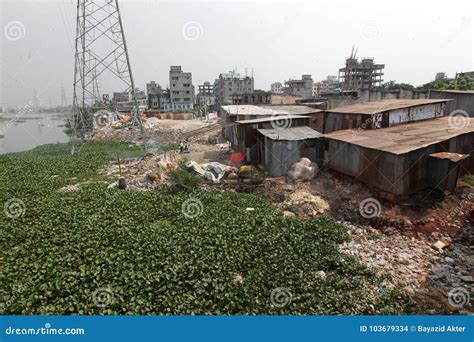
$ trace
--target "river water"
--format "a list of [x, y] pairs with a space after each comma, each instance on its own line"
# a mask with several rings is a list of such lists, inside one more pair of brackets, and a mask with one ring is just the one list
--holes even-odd
[[30, 150], [40, 145], [54, 143], [62, 143], [70, 141], [68, 135], [64, 133], [66, 120], [67, 118], [66, 114], [43, 114], [29, 113], [18, 117], [13, 114], [0, 114], [0, 154]]

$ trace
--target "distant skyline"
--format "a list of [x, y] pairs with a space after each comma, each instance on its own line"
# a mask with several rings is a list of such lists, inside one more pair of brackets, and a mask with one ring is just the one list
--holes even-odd
[[[168, 73], [170, 65], [181, 65], [184, 71], [192, 71], [195, 86], [207, 81], [212, 83], [220, 74], [234, 69], [241, 74], [254, 70], [255, 88], [269, 90], [271, 83], [300, 77], [304, 74], [311, 74], [314, 81], [325, 79], [327, 75], [337, 75], [353, 45], [357, 47], [359, 57], [374, 57], [376, 62], [385, 64], [384, 80], [408, 83], [417, 86], [433, 80], [437, 72], [446, 72], [450, 78], [457, 72], [474, 70], [473, 36], [472, 1], [399, 1], [395, 2], [365, 1], [246, 1], [240, 2], [218, 1], [179, 1], [144, 0], [140, 1], [119, 1], [136, 86], [144, 90], [148, 82], [155, 81], [163, 86], [168, 86]], [[61, 104], [61, 88], [65, 89], [67, 100], [71, 104], [74, 67], [74, 48], [76, 9], [76, 0], [57, 1], [1, 1], [0, 76], [0, 104], [13, 107], [27, 105], [36, 90], [40, 104]], [[104, 78], [100, 85], [104, 93], [121, 90]]]

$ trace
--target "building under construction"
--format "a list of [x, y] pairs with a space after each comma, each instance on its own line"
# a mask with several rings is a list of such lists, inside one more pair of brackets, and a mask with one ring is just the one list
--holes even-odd
[[376, 64], [373, 58], [364, 57], [359, 61], [356, 55], [357, 51], [353, 49], [350, 57], [346, 58], [346, 62], [345, 67], [339, 69], [339, 80], [342, 84], [343, 89], [348, 90], [362, 89], [367, 90], [375, 86], [380, 86], [383, 81], [382, 76], [384, 75], [383, 71], [385, 66], [384, 64]]

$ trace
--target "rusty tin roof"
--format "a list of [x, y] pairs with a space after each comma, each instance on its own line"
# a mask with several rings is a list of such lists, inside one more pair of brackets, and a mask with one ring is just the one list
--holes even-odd
[[463, 117], [461, 121], [456, 121], [450, 117], [441, 117], [437, 118], [410, 123], [379, 129], [361, 130], [345, 130], [337, 131], [324, 135], [328, 139], [337, 140], [372, 149], [379, 150], [395, 154], [402, 154], [438, 143], [460, 135], [474, 132], [474, 118]]
[[327, 112], [334, 113], [357, 114], [372, 115], [383, 112], [398, 109], [406, 108], [416, 106], [426, 105], [436, 103], [451, 101], [451, 99], [395, 99], [391, 100], [387, 100], [367, 102], [360, 103], [346, 106], [338, 107], [331, 109], [325, 111]]

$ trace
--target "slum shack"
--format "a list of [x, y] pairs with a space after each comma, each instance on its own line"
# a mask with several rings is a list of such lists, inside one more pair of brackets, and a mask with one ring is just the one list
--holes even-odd
[[467, 113], [470, 117], [474, 117], [474, 91], [472, 90], [465, 91], [457, 90], [435, 90], [431, 89], [433, 90], [429, 90], [429, 99], [450, 99], [453, 101], [447, 102], [446, 110], [447, 114], [462, 110]]
[[401, 124], [441, 117], [446, 115], [446, 104], [449, 99], [394, 99], [359, 103], [326, 110], [323, 121], [324, 120], [322, 133], [329, 133], [340, 130], [351, 129], [373, 129], [389, 127]]
[[283, 129], [258, 129], [259, 135], [259, 160], [266, 172], [275, 177], [286, 175], [294, 163], [298, 161], [303, 157], [307, 157], [321, 168], [324, 160], [324, 144], [320, 133], [307, 126], [302, 127], [295, 127]]
[[265, 118], [284, 115], [289, 116], [305, 116], [309, 117], [309, 126], [319, 131], [317, 127], [322, 124], [323, 112], [319, 109], [301, 105], [228, 105], [226, 106], [221, 106], [219, 112], [221, 119], [223, 136], [232, 143], [236, 143], [236, 134], [237, 126], [235, 125], [236, 121], [251, 120], [261, 118]]
[[[452, 190], [457, 179], [452, 179], [458, 163], [460, 175], [471, 174], [474, 170], [474, 157], [472, 148], [474, 144], [474, 118], [466, 118], [465, 124], [460, 126], [453, 126], [449, 116], [434, 119], [374, 130], [346, 130], [334, 132], [325, 135], [329, 148], [329, 168], [336, 171], [356, 178], [371, 187], [380, 190], [380, 197], [395, 201], [425, 189]], [[457, 154], [456, 158], [451, 155], [438, 155], [439, 151]], [[445, 165], [441, 157], [449, 157], [451, 164]], [[441, 181], [449, 178], [448, 182]]]
[[257, 157], [258, 150], [257, 148], [258, 138], [257, 140], [258, 133], [257, 129], [270, 129], [274, 128], [279, 129], [294, 127], [299, 127], [307, 125], [309, 122], [309, 117], [298, 115], [291, 116], [285, 115], [278, 115], [269, 117], [246, 120], [240, 120], [235, 122], [235, 134], [233, 134], [230, 141], [232, 148], [236, 151], [243, 152], [247, 155], [247, 160], [251, 161]]

